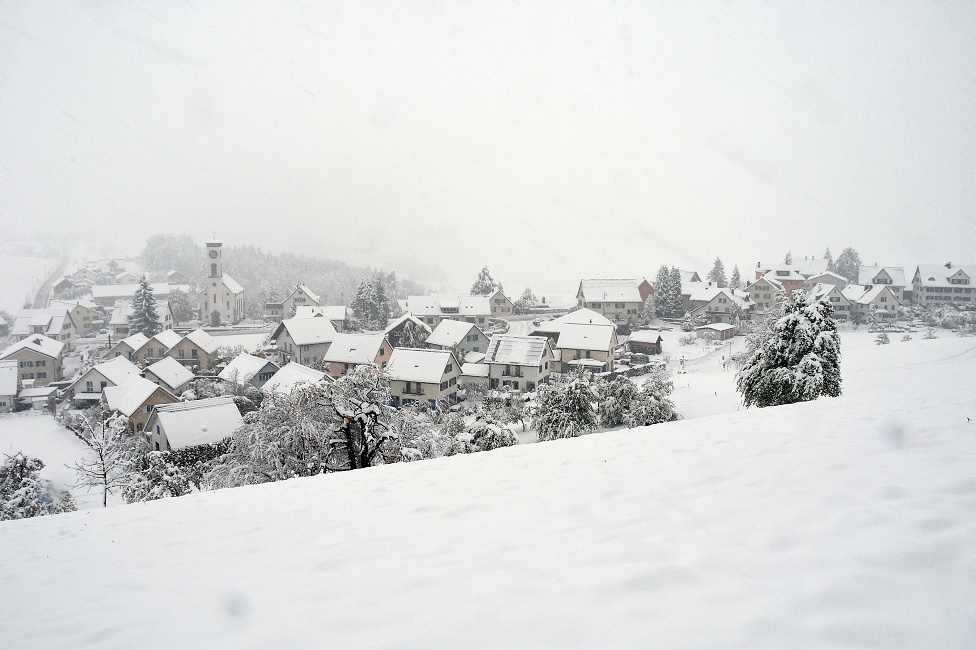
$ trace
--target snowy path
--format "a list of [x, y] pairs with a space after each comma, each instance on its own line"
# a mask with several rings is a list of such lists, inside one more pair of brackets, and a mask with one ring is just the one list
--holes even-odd
[[875, 347], [853, 345], [845, 358], [845, 395], [837, 399], [722, 415], [484, 453], [210, 493], [152, 503], [0, 524], [1, 647], [258, 647], [321, 646], [388, 648], [473, 647], [879, 647], [972, 648], [976, 643], [973, 612], [976, 607], [976, 424], [976, 347], [974, 339], [945, 339]]

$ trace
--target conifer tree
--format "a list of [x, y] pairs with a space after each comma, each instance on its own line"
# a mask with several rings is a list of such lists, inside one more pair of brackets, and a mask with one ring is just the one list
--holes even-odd
[[399, 347], [416, 348], [423, 348], [429, 333], [426, 329], [418, 325], [412, 321], [408, 321], [401, 330], [399, 341]]
[[496, 292], [495, 291], [500, 289], [500, 285], [494, 281], [486, 265], [479, 274], [477, 279], [471, 288], [470, 295], [478, 295], [489, 296]]
[[655, 297], [655, 314], [659, 317], [667, 316], [668, 314], [671, 279], [670, 272], [666, 266], [662, 265], [658, 271], [654, 285]]
[[727, 286], [727, 282], [723, 263], [717, 256], [712, 269], [708, 274], [706, 279], [717, 287], [724, 288]]
[[835, 267], [833, 257], [828, 247], [825, 251], [823, 258], [828, 261], [827, 270], [831, 272], [835, 271]]
[[741, 282], [740, 272], [737, 265], [734, 268], [729, 285], [729, 287], [735, 290], [742, 289]]
[[861, 260], [858, 253], [853, 248], [849, 247], [844, 249], [836, 261], [834, 271], [840, 275], [846, 278], [851, 282], [857, 282], [859, 273], [859, 268], [861, 264]]
[[143, 275], [133, 296], [132, 305], [133, 310], [129, 318], [130, 334], [140, 332], [150, 338], [162, 330], [156, 308], [156, 302], [153, 296], [153, 289]]
[[676, 267], [672, 267], [670, 272], [671, 280], [669, 299], [669, 304], [668, 308], [670, 316], [676, 318], [682, 316], [684, 312], [681, 300], [682, 288], [682, 283], [680, 270]]
[[382, 272], [378, 271], [373, 278], [373, 302], [370, 308], [370, 312], [369, 329], [376, 330], [381, 330], [385, 328], [390, 316], [390, 306], [386, 286], [386, 276]]
[[784, 264], [788, 265], [792, 265], [793, 263], [793, 257], [791, 251], [788, 251], [784, 259]]

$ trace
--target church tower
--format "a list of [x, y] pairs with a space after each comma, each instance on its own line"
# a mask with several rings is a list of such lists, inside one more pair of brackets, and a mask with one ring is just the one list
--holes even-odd
[[209, 278], [220, 278], [223, 276], [222, 263], [222, 257], [221, 242], [207, 242], [207, 254], [209, 273]]

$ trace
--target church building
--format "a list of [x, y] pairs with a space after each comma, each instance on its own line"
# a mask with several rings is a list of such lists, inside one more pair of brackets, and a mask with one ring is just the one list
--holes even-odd
[[209, 273], [199, 294], [200, 320], [206, 326], [218, 326], [222, 324], [234, 324], [244, 319], [244, 289], [232, 278], [223, 272], [222, 265], [222, 242], [211, 242], [206, 244], [207, 248], [207, 266]]

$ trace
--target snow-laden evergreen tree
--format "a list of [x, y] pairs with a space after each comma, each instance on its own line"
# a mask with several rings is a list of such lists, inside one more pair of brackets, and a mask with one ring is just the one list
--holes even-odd
[[147, 454], [134, 465], [134, 469], [127, 482], [122, 489], [122, 494], [126, 503], [154, 500], [170, 497], [177, 497], [190, 493], [192, 489], [191, 482], [181, 469], [172, 463], [164, 452], [152, 451]]
[[473, 422], [465, 427], [465, 431], [457, 435], [458, 440], [462, 443], [462, 453], [473, 453], [483, 451], [488, 451], [503, 447], [518, 445], [518, 437], [514, 432], [486, 414], [482, 413], [477, 416]]
[[370, 323], [371, 313], [376, 297], [372, 281], [368, 278], [363, 278], [355, 296], [351, 302], [351, 309], [355, 318], [363, 328], [370, 329]]
[[828, 260], [827, 271], [831, 272], [835, 272], [835, 266], [833, 258], [829, 248], [827, 248], [822, 258]]
[[537, 406], [535, 412], [534, 424], [541, 441], [563, 438], [575, 437], [594, 431], [597, 426], [597, 415], [593, 405], [596, 400], [596, 396], [587, 378], [582, 375], [577, 375], [566, 383], [547, 383], [540, 386], [537, 392]]
[[174, 290], [169, 293], [168, 300], [175, 324], [180, 324], [195, 319], [195, 312], [188, 293], [180, 290]]
[[471, 288], [470, 295], [477, 295], [490, 296], [501, 287], [491, 276], [487, 266], [484, 266], [480, 272], [477, 279]]
[[520, 298], [515, 301], [513, 305], [513, 314], [520, 315], [528, 314], [532, 308], [536, 307], [538, 303], [538, 300], [530, 288], [526, 288]]
[[674, 409], [674, 405], [670, 397], [673, 390], [673, 383], [663, 368], [658, 368], [647, 376], [641, 388], [632, 398], [625, 414], [624, 420], [629, 428], [649, 425], [676, 420], [678, 416]]
[[395, 272], [391, 271], [387, 276], [386, 281], [386, 292], [389, 306], [388, 313], [388, 318], [399, 318], [404, 313], [397, 300], [399, 296], [400, 289], [397, 277]]
[[723, 288], [727, 287], [727, 281], [723, 263], [717, 256], [713, 266], [713, 267], [706, 277], [706, 280], [718, 287]]
[[793, 263], [793, 257], [791, 251], [788, 251], [784, 259], [784, 264], [788, 265], [792, 265]]
[[656, 313], [656, 296], [651, 293], [644, 301], [639, 315], [638, 322], [640, 326], [648, 326], [654, 318]]
[[125, 419], [121, 416], [113, 416], [104, 421], [91, 417], [85, 419], [82, 433], [89, 448], [85, 456], [71, 466], [79, 475], [77, 486], [99, 488], [103, 490], [103, 507], [107, 507], [107, 495], [121, 489], [128, 484], [135, 463], [149, 450], [144, 437], [129, 434]]
[[370, 308], [369, 329], [376, 331], [380, 331], [386, 328], [391, 312], [389, 299], [386, 285], [387, 279], [384, 273], [377, 271], [373, 279], [373, 302]]
[[4, 462], [0, 466], [0, 520], [13, 520], [67, 512], [75, 510], [75, 504], [69, 492], [56, 490], [51, 481], [40, 477], [39, 473], [45, 464], [38, 458], [30, 457], [19, 452], [13, 455], [6, 455]]
[[876, 345], [883, 345], [891, 343], [889, 337], [886, 332], [882, 331], [877, 336], [875, 340]]
[[597, 410], [600, 426], [606, 428], [614, 427], [624, 424], [627, 413], [634, 399], [638, 393], [638, 389], [634, 383], [624, 376], [619, 376], [611, 380], [599, 382], [596, 387], [596, 393], [598, 397], [598, 406]]
[[682, 282], [680, 270], [676, 267], [671, 267], [670, 275], [671, 281], [668, 310], [671, 317], [676, 318], [680, 317], [684, 314], [684, 310], [681, 299], [682, 289]]
[[734, 290], [738, 290], [742, 289], [742, 284], [741, 279], [740, 272], [736, 264], [735, 266], [728, 286]]
[[773, 314], [749, 339], [749, 354], [737, 376], [737, 387], [746, 406], [764, 407], [812, 400], [824, 395], [838, 397], [841, 393], [840, 355], [840, 340], [829, 303], [815, 301], [806, 292], [796, 290], [782, 301], [782, 313]]
[[132, 305], [133, 310], [129, 318], [130, 334], [140, 332], [149, 337], [159, 333], [162, 329], [156, 307], [156, 301], [153, 295], [153, 289], [143, 274], [133, 296]]
[[412, 321], [408, 321], [401, 330], [399, 341], [399, 347], [418, 348], [424, 348], [426, 340], [430, 333], [424, 328]]
[[655, 314], [659, 317], [664, 317], [669, 315], [668, 310], [670, 302], [671, 288], [671, 276], [670, 272], [666, 266], [662, 264], [657, 273], [654, 285], [655, 299]]
[[848, 247], [843, 250], [841, 254], [837, 259], [834, 266], [834, 272], [846, 278], [851, 282], [857, 283], [859, 272], [859, 268], [861, 264], [861, 260], [858, 253], [852, 248]]

